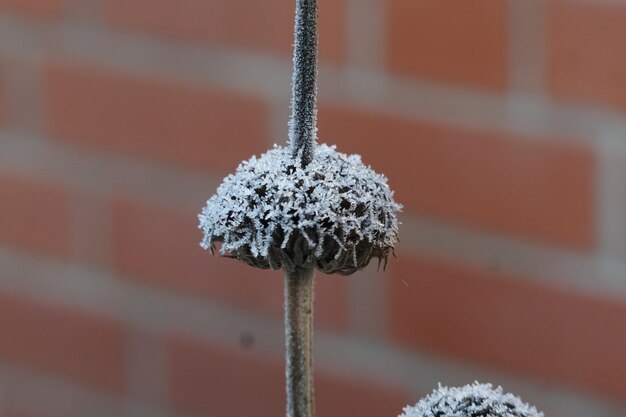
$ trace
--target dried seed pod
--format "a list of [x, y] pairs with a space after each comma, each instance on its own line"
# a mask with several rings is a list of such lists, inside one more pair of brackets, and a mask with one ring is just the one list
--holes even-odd
[[402, 207], [393, 200], [393, 193], [387, 185], [387, 179], [362, 163], [358, 155], [346, 155], [327, 145], [315, 145], [312, 161], [304, 167], [289, 149], [276, 146], [258, 158], [254, 157], [240, 164], [235, 174], [226, 177], [214, 196], [210, 198], [199, 216], [200, 228], [204, 231], [203, 248], [213, 249], [216, 242], [222, 242], [221, 253], [260, 268], [284, 269], [288, 272], [297, 268], [314, 266], [323, 273], [348, 275], [366, 266], [373, 257], [385, 261], [397, 242], [398, 230], [397, 213]]
[[536, 408], [525, 403], [518, 397], [509, 393], [503, 393], [502, 387], [493, 388], [491, 384], [482, 384], [475, 382], [474, 384], [450, 388], [440, 386], [429, 395], [421, 400], [414, 406], [405, 407], [404, 412], [398, 417], [543, 417], [544, 413], [538, 412]]

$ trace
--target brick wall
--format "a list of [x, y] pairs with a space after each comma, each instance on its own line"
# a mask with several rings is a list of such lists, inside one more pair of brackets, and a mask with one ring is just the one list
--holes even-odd
[[[321, 0], [320, 137], [343, 151], [361, 153], [366, 163], [387, 174], [405, 208], [398, 255], [384, 273], [372, 268], [350, 278], [318, 276], [316, 303], [316, 388], [319, 416], [392, 417], [440, 382], [453, 385], [479, 380], [502, 384], [555, 417], [623, 417], [626, 413], [626, 17], [626, 3], [614, 0]], [[195, 214], [237, 162], [285, 140], [290, 95], [292, 0], [0, 0], [0, 417], [243, 417], [281, 415], [284, 407], [283, 376], [282, 274], [259, 271], [201, 252]]]

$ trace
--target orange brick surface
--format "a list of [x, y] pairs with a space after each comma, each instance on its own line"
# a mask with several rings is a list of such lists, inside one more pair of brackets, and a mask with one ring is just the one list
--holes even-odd
[[560, 382], [620, 400], [626, 395], [626, 363], [623, 359], [626, 342], [626, 304], [601, 299], [543, 285], [535, 282], [438, 260], [418, 257], [412, 260], [407, 257], [394, 265], [393, 273], [387, 281], [388, 328], [390, 336], [399, 343], [418, 349], [426, 349], [438, 355], [454, 357], [513, 372], [519, 375]]
[[69, 251], [69, 193], [62, 185], [53, 183], [43, 179], [34, 177], [18, 176], [0, 173], [0, 244], [9, 245], [23, 250], [61, 258], [65, 258]]
[[280, 361], [274, 358], [268, 359], [243, 350], [229, 350], [182, 339], [172, 339], [168, 345], [167, 364], [171, 403], [177, 409], [185, 413], [205, 416], [220, 415], [226, 417], [252, 417], [258, 415], [284, 415], [285, 402], [284, 385], [284, 370]]
[[4, 363], [12, 363], [37, 371], [68, 379], [76, 383], [82, 383], [92, 388], [96, 388], [115, 393], [121, 393], [124, 389], [126, 347], [125, 342], [125, 331], [120, 323], [73, 309], [59, 307], [46, 303], [42, 303], [0, 292], [0, 331], [3, 336], [0, 345], [0, 360]]
[[39, 18], [60, 18], [66, 6], [66, 0], [0, 0], [0, 12], [6, 12], [21, 16]]
[[[113, 227], [116, 269], [125, 277], [187, 294], [198, 294], [247, 309], [259, 310], [281, 316], [283, 309], [283, 274], [279, 271], [270, 271], [253, 268], [234, 260], [213, 256], [199, 246], [202, 234], [198, 226], [196, 211], [151, 206], [147, 203], [121, 199], [114, 204]], [[347, 322], [347, 280], [342, 277], [330, 277], [319, 274], [316, 283], [316, 324], [336, 329], [343, 329]]]
[[49, 133], [62, 142], [90, 148], [96, 151], [114, 152], [169, 163], [190, 169], [217, 172], [231, 172], [242, 159], [264, 150], [268, 141], [268, 124], [265, 105], [257, 99], [216, 90], [202, 86], [143, 76], [111, 72], [93, 67], [51, 63], [45, 67], [45, 98]]
[[[253, 351], [227, 349], [180, 338], [173, 338], [168, 345], [168, 368], [170, 387], [170, 400], [176, 409], [199, 416], [252, 417], [260, 415], [282, 415], [285, 409], [284, 372], [282, 360], [262, 355]], [[404, 392], [386, 387], [374, 382], [355, 377], [339, 376], [318, 370], [315, 381], [316, 401], [316, 414], [332, 417], [343, 417], [347, 415], [366, 417], [375, 417], [399, 414], [403, 406], [409, 403], [408, 395]]]
[[588, 103], [614, 107], [626, 112], [626, 42], [626, 5], [618, 2], [605, 2], [558, 0], [550, 0], [548, 11], [549, 32], [547, 38], [547, 52], [550, 92], [559, 100], [565, 100], [580, 103]]
[[430, 123], [337, 107], [323, 107], [320, 113], [320, 137], [326, 142], [339, 144], [341, 152], [362, 154], [365, 162], [387, 175], [399, 201], [404, 204], [409, 212], [549, 243], [584, 249], [592, 247], [594, 242], [594, 157], [587, 149], [563, 143], [537, 141], [496, 133], [466, 130]]
[[394, 388], [386, 386], [378, 380], [376, 375], [371, 375], [367, 378], [353, 375], [341, 375], [325, 370], [318, 370], [316, 374], [315, 384], [316, 410], [319, 410], [319, 415], [325, 415], [337, 417], [352, 416], [394, 416], [400, 413], [404, 406], [416, 402], [417, 396], [407, 388]]
[[[239, 1], [201, 0], [181, 0], [174, 2], [167, 0], [111, 0], [106, 3], [107, 18], [114, 26], [147, 32], [192, 41], [206, 41], [220, 45], [226, 45], [249, 50], [258, 50], [290, 56], [292, 50], [294, 1], [288, 0], [243, 0]], [[320, 55], [322, 60], [341, 61], [345, 54], [346, 35], [345, 24], [345, 2], [341, 0], [321, 0], [320, 5]]]
[[[316, 275], [315, 332], [324, 354], [315, 354], [317, 415], [328, 417], [396, 416], [425, 392], [405, 392], [476, 379], [515, 386], [550, 417], [626, 416], [626, 298], [616, 288], [626, 283], [626, 141], [626, 2], [610, 0], [320, 0], [320, 141], [338, 145], [339, 152], [357, 153], [378, 172], [386, 174], [398, 202], [404, 204], [399, 245], [386, 273], [360, 272], [350, 277]], [[286, 140], [295, 0], [0, 0], [0, 260], [0, 318], [0, 417], [58, 417], [88, 415], [94, 400], [115, 414], [145, 414], [175, 417], [284, 416], [284, 340], [260, 340], [283, 326], [283, 272], [258, 270], [201, 249], [197, 215], [221, 178], [244, 160]], [[233, 329], [233, 341], [206, 328], [207, 317], [186, 314], [184, 329], [170, 329], [189, 306], [218, 314], [219, 327]], [[47, 270], [69, 274], [51, 294]], [[111, 303], [110, 314], [85, 313], [80, 306]], [[134, 303], [131, 317], [115, 300]], [[488, 255], [501, 242], [503, 257]], [[595, 287], [587, 293], [579, 281], [586, 279]], [[211, 67], [205, 77], [194, 64]], [[342, 350], [330, 359], [329, 346]]]
[[387, 65], [390, 70], [407, 76], [494, 90], [504, 90], [507, 85], [507, 8], [505, 0], [477, 0], [469, 2], [461, 2], [453, 0], [387, 0]]

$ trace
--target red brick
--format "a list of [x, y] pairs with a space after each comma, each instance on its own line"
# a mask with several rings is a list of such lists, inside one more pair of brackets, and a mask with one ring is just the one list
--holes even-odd
[[320, 135], [326, 142], [339, 144], [341, 152], [362, 153], [365, 162], [389, 177], [391, 187], [397, 190], [397, 200], [406, 205], [408, 211], [421, 215], [452, 221], [465, 225], [518, 236], [548, 243], [583, 249], [590, 249], [594, 243], [594, 157], [589, 150], [563, 141], [542, 141], [531, 138], [520, 138], [493, 132], [466, 130], [430, 123], [338, 108], [322, 107], [320, 114]]
[[269, 359], [259, 356], [253, 352], [234, 350], [228, 350], [211, 346], [205, 346], [182, 340], [174, 340], [169, 343], [167, 363], [168, 380], [170, 389], [170, 401], [177, 410], [196, 415], [235, 417], [257, 416], [261, 413], [268, 416], [284, 414], [285, 401], [284, 386], [284, 372], [279, 361], [273, 358]]
[[548, 22], [547, 51], [550, 92], [558, 99], [612, 106], [626, 110], [626, 45], [626, 5], [617, 3], [553, 0], [549, 2]]
[[31, 18], [59, 18], [63, 14], [66, 4], [66, 0], [0, 0], [0, 10], [14, 14]]
[[37, 178], [23, 177], [5, 174], [0, 174], [0, 237], [0, 242], [24, 250], [36, 252], [56, 257], [67, 257], [69, 250], [69, 212], [68, 193], [62, 186]]
[[[106, 14], [109, 22], [113, 25], [134, 30], [149, 32], [184, 40], [195, 41], [205, 41], [222, 45], [271, 52], [286, 55], [291, 54], [293, 38], [294, 0], [245, 0], [233, 2], [214, 0], [180, 0], [176, 2], [165, 0], [114, 0], [106, 3]], [[341, 61], [345, 55], [346, 42], [345, 23], [345, 2], [341, 0], [321, 0], [319, 5], [320, 15], [320, 55], [322, 60]]]
[[[170, 393], [170, 400], [175, 408], [183, 412], [201, 416], [250, 417], [261, 415], [267, 416], [284, 414], [285, 407], [284, 378], [284, 364], [278, 358], [263, 356], [252, 351], [226, 349], [208, 345], [201, 345], [195, 342], [178, 338], [170, 341], [168, 355], [168, 366]], [[315, 387], [317, 414], [329, 417], [343, 417], [347, 415], [366, 417], [392, 416], [398, 414], [409, 401], [406, 394], [361, 377], [341, 375], [322, 371], [316, 373]]]
[[124, 390], [125, 364], [125, 332], [119, 324], [109, 319], [96, 316], [73, 309], [46, 304], [2, 293], [0, 293], [0, 331], [2, 338], [0, 345], [0, 358], [2, 362], [26, 367], [60, 376], [104, 390], [115, 393], [120, 393]]
[[514, 372], [518, 374], [563, 383], [622, 401], [626, 398], [626, 362], [623, 355], [626, 342], [626, 304], [571, 292], [564, 288], [550, 287], [538, 282], [482, 270], [465, 265], [457, 265], [441, 260], [407, 257], [394, 265], [392, 275], [387, 281], [388, 326], [391, 337], [398, 343], [420, 349], [426, 349], [440, 355], [455, 357]]
[[373, 417], [384, 416], [395, 416], [399, 414], [404, 406], [417, 402], [415, 398], [405, 391], [386, 386], [376, 379], [376, 374], [369, 378], [353, 375], [339, 375], [319, 370], [316, 374], [315, 386], [316, 404], [316, 410], [319, 410], [319, 415], [325, 415], [338, 417], [353, 416], [369, 416]]
[[265, 105], [257, 99], [215, 90], [202, 85], [183, 84], [170, 80], [153, 78], [146, 76], [111, 72], [93, 67], [54, 63], [47, 65], [45, 75], [45, 90], [49, 132], [59, 140], [84, 147], [148, 158], [193, 169], [217, 172], [232, 171], [241, 160], [266, 149], [269, 132]]
[[[282, 316], [283, 308], [283, 276], [281, 272], [256, 269], [231, 259], [214, 256], [200, 248], [199, 243], [202, 235], [197, 226], [197, 213], [193, 210], [158, 207], [136, 201], [120, 199], [113, 205], [113, 233], [116, 269], [127, 278], [189, 294], [198, 294], [247, 309], [258, 310]], [[345, 328], [347, 321], [347, 279], [340, 277], [330, 277], [319, 274], [316, 283], [316, 323], [339, 330]]]
[[507, 76], [507, 8], [505, 0], [477, 0], [469, 2], [461, 2], [453, 0], [388, 0], [387, 5], [387, 64], [390, 70], [408, 76], [434, 80], [438, 82], [469, 85], [468, 86], [498, 90], [505, 90], [508, 81]]

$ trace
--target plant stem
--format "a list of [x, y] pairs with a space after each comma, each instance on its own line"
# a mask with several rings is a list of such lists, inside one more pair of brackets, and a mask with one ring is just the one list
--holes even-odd
[[286, 273], [285, 280], [285, 322], [286, 344], [286, 378], [287, 400], [287, 417], [314, 417], [313, 381], [312, 372], [313, 308], [314, 268], [298, 268], [293, 272]]
[[317, 89], [316, 81], [317, 75], [317, 50], [318, 46], [317, 23], [317, 0], [296, 0], [295, 29], [292, 84], [292, 98], [291, 102], [292, 112], [289, 128], [289, 139], [292, 156], [301, 158], [302, 168], [312, 161], [317, 129], [316, 123], [317, 113], [316, 103]]
[[[285, 279], [285, 314], [287, 417], [313, 417], [314, 412], [312, 367], [313, 295], [314, 269], [310, 267], [298, 267], [292, 272], [287, 272]], [[296, 0], [292, 86], [292, 98], [291, 102], [292, 112], [289, 124], [289, 143], [291, 154], [294, 158], [299, 159], [302, 167], [306, 167], [312, 160], [316, 140], [317, 50], [318, 45], [317, 28], [317, 0]]]

